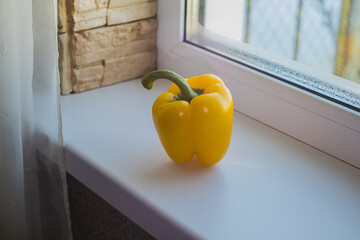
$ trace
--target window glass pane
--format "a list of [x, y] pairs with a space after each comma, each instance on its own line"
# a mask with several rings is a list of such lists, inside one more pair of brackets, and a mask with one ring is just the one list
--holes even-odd
[[192, 43], [238, 62], [249, 67], [270, 75], [276, 78], [305, 89], [358, 111], [360, 106], [360, 1], [354, 0], [225, 0], [221, 1], [213, 0], [188, 0], [187, 5], [186, 30], [185, 41]]

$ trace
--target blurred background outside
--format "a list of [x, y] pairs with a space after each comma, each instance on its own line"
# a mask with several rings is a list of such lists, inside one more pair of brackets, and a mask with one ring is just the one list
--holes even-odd
[[263, 50], [288, 58], [293, 59], [322, 71], [338, 75], [354, 82], [360, 83], [360, 0], [228, 0], [224, 1], [208, 0], [201, 0], [199, 4], [199, 18], [202, 25], [209, 30], [231, 39], [241, 41]]

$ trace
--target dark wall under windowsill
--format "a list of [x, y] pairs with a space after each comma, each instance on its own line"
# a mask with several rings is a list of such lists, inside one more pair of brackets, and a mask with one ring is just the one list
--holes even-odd
[[120, 212], [114, 208], [100, 197], [85, 186], [75, 178], [69, 174], [67, 174], [68, 191], [70, 208], [71, 226], [74, 240], [99, 240], [104, 239], [108, 240], [117, 239], [133, 239], [152, 240], [154, 238]]

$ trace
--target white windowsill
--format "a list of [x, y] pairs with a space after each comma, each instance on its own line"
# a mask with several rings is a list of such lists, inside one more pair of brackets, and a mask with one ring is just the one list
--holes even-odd
[[210, 168], [204, 167], [195, 161], [180, 165], [169, 160], [161, 145], [152, 122], [151, 111], [152, 104], [159, 94], [167, 90], [169, 83], [161, 80], [155, 83], [153, 90], [149, 91], [143, 88], [138, 80], [132, 80], [115, 85], [79, 94], [61, 97], [62, 105], [63, 128], [67, 168], [68, 172], [155, 237], [160, 239], [356, 239], [360, 234], [360, 170], [235, 111], [232, 140], [228, 153], [220, 163]]

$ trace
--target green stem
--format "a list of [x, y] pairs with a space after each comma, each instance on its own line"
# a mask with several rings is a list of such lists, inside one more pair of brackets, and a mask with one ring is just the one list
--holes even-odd
[[158, 79], [167, 79], [176, 84], [179, 88], [181, 92], [180, 95], [180, 99], [189, 102], [195, 97], [199, 95], [199, 94], [195, 92], [185, 80], [185, 79], [176, 73], [168, 70], [156, 70], [144, 76], [141, 81], [144, 87], [148, 89], [148, 90], [152, 89], [154, 81]]

